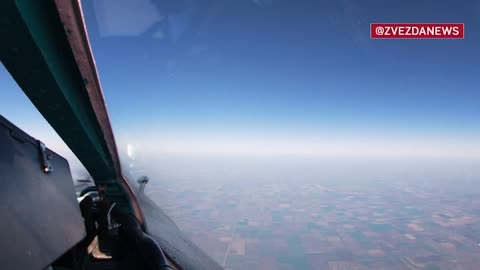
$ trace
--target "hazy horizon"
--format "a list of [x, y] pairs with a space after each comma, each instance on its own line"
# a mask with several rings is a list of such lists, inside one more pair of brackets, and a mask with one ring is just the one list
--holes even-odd
[[[260, 0], [228, 1], [82, 0], [83, 12], [124, 173], [136, 189], [136, 178], [146, 175], [151, 179], [144, 191], [176, 221], [185, 234], [227, 269], [251, 269], [280, 270], [303, 269], [382, 269], [475, 270], [479, 264], [480, 230], [480, 189], [480, 90], [480, 53], [480, 1], [425, 0], [385, 1], [310, 1]], [[80, 162], [32, 105], [3, 67], [0, 71], [0, 114], [69, 160], [75, 180], [88, 176]], [[370, 39], [370, 23], [464, 23], [466, 38], [452, 40]]]

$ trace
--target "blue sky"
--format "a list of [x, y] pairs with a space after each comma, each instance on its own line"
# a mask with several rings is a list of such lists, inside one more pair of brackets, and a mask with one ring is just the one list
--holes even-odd
[[[405, 156], [418, 154], [451, 156], [480, 156], [480, 105], [480, 56], [478, 49], [480, 42], [480, 4], [475, 1], [282, 1], [278, 0], [232, 1], [190, 1], [180, 4], [171, 4], [167, 1], [98, 0], [83, 2], [88, 31], [117, 138], [121, 146], [131, 142], [144, 149], [149, 141], [151, 151], [267, 153], [273, 154], [349, 153], [358, 156], [369, 153], [378, 156], [398, 153]], [[375, 22], [458, 22], [466, 24], [466, 38], [462, 40], [369, 40], [369, 24]], [[2, 79], [0, 88], [12, 87]], [[16, 118], [29, 118], [27, 111]]]

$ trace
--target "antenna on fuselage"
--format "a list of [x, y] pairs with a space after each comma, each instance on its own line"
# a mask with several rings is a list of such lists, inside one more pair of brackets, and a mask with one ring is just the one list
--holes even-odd
[[140, 184], [139, 191], [139, 196], [142, 196], [144, 192], [146, 184], [149, 182], [149, 178], [146, 176], [142, 176], [136, 181]]

